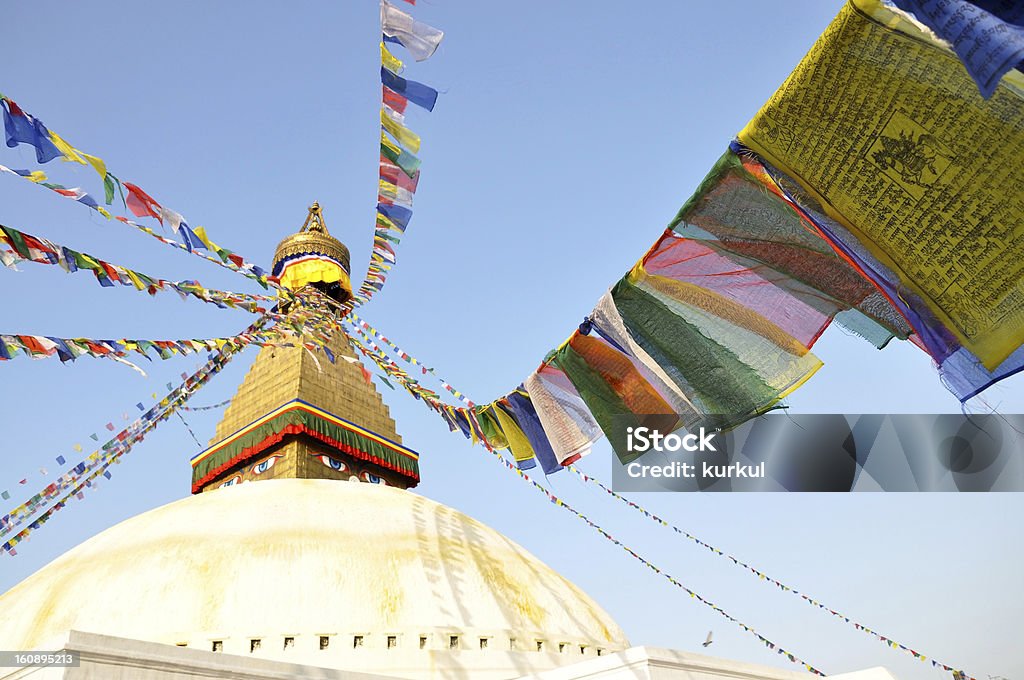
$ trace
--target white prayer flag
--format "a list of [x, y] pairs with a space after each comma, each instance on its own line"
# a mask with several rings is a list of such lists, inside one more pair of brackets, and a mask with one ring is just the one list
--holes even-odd
[[381, 24], [384, 35], [396, 39], [412, 54], [416, 61], [424, 61], [434, 53], [443, 38], [444, 33], [440, 30], [416, 20], [410, 15], [389, 4], [386, 0], [381, 0]]

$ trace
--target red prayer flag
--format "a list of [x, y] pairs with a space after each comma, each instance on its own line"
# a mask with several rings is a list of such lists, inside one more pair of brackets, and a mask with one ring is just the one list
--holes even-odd
[[404, 114], [408, 102], [407, 98], [395, 92], [386, 86], [382, 86], [383, 92], [383, 103], [398, 113]]
[[123, 184], [128, 191], [128, 196], [126, 200], [127, 207], [135, 216], [140, 217], [150, 216], [158, 219], [162, 225], [163, 220], [159, 212], [161, 205], [157, 202], [139, 187], [125, 181]]
[[114, 426], [113, 423], [109, 423], [109, 421], [106, 425], [106, 429], [109, 431], [113, 431], [114, 430]]
[[415, 193], [418, 185], [419, 175], [420, 171], [418, 169], [411, 177], [407, 175], [396, 166], [382, 158], [380, 164], [380, 178], [393, 184], [411, 193]]

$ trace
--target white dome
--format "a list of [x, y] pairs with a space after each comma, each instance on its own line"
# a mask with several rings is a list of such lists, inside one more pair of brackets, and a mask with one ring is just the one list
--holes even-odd
[[68, 629], [209, 649], [217, 642], [228, 653], [249, 653], [324, 666], [433, 678], [440, 657], [461, 657], [458, 667], [485, 665], [471, 677], [509, 677], [568, 663], [602, 651], [624, 649], [629, 645], [621, 629], [586, 594], [506, 537], [466, 515], [408, 491], [374, 485], [318, 480], [283, 479], [244, 484], [189, 497], [124, 521], [71, 550], [0, 597], [0, 649], [33, 649]]

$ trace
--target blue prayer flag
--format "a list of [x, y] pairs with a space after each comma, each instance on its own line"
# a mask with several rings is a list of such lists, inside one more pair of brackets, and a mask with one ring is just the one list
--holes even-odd
[[986, 99], [992, 96], [1002, 76], [1012, 69], [1024, 63], [1024, 7], [1019, 3], [1010, 3], [992, 0], [893, 0], [897, 7], [913, 14], [943, 40], [949, 43]]
[[404, 79], [382, 66], [381, 71], [382, 84], [394, 92], [403, 96], [413, 103], [429, 111], [433, 110], [437, 99], [438, 93], [435, 89], [418, 82]]
[[3, 112], [6, 143], [8, 147], [15, 148], [20, 142], [35, 146], [38, 163], [44, 163], [63, 155], [50, 139], [48, 131], [42, 123], [21, 111], [12, 101], [4, 99]]
[[378, 204], [377, 211], [386, 217], [404, 232], [412, 216], [412, 210], [402, 206]]

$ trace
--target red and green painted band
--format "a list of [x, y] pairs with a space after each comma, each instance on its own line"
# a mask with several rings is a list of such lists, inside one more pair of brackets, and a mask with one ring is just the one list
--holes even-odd
[[233, 466], [256, 456], [282, 441], [286, 436], [304, 434], [355, 458], [375, 464], [404, 476], [415, 482], [419, 481], [417, 454], [368, 430], [359, 427], [300, 401], [294, 401], [258, 420], [193, 458], [192, 492], [197, 493], [206, 484]]

